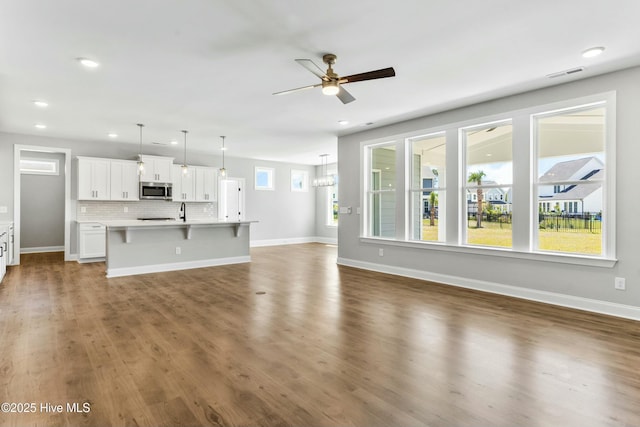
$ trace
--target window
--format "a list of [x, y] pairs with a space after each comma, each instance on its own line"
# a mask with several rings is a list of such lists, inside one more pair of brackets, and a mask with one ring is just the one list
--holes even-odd
[[273, 168], [259, 167], [255, 167], [255, 190], [274, 190], [274, 173], [275, 173]]
[[409, 203], [411, 207], [410, 209], [411, 239], [425, 241], [444, 241], [445, 221], [445, 187], [446, 141], [444, 133], [438, 133], [408, 139], [408, 150], [410, 154], [411, 169], [411, 179]]
[[22, 157], [20, 160], [20, 174], [45, 175], [59, 175], [59, 163], [58, 159], [42, 158], [28, 158]]
[[[461, 135], [464, 145], [464, 197], [463, 214], [466, 219], [466, 231], [463, 235], [463, 242], [468, 244], [489, 246], [512, 247], [511, 206], [509, 199], [503, 200], [505, 195], [511, 190], [513, 161], [512, 156], [512, 126], [509, 121], [480, 125], [461, 129]], [[504, 197], [501, 201], [499, 195]]]
[[[414, 247], [433, 242], [449, 245], [445, 250], [476, 253], [499, 249], [505, 256], [592, 265], [597, 256], [599, 265], [610, 265], [615, 259], [615, 92], [497, 114], [482, 120], [459, 122], [403, 136], [403, 143], [393, 136], [393, 142], [363, 142], [362, 237], [395, 239], [394, 245]], [[446, 186], [446, 178], [457, 181], [455, 188]]]
[[533, 125], [536, 137], [536, 159], [537, 163], [535, 187], [538, 201], [545, 204], [545, 208], [539, 211], [537, 216], [534, 248], [543, 251], [597, 255], [603, 255], [603, 240], [602, 225], [606, 218], [605, 212], [604, 188], [606, 163], [605, 148], [605, 128], [606, 106], [601, 103], [596, 105], [583, 106], [565, 110], [533, 115]]
[[367, 168], [368, 173], [366, 181], [367, 207], [367, 235], [374, 237], [396, 238], [396, 155], [395, 142], [367, 147]]

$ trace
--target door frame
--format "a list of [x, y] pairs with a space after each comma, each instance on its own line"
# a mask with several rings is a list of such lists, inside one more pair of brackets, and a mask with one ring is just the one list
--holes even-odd
[[23, 152], [39, 152], [64, 154], [65, 158], [64, 165], [65, 197], [64, 230], [64, 261], [71, 261], [70, 249], [71, 235], [71, 178], [71, 149], [41, 146], [14, 144], [14, 212], [13, 216], [14, 228], [14, 260], [13, 265], [20, 265], [21, 207], [21, 184], [20, 161]]

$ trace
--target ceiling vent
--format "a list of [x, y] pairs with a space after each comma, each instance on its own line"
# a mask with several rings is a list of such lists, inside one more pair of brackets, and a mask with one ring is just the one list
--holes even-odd
[[577, 73], [584, 71], [586, 69], [583, 67], [578, 67], [570, 69], [546, 75], [547, 78], [555, 78], [563, 76], [565, 76]]

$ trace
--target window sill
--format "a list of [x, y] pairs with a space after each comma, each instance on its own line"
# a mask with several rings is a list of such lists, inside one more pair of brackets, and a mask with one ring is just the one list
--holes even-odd
[[614, 258], [606, 258], [583, 255], [561, 254], [555, 253], [533, 252], [523, 252], [510, 249], [453, 245], [435, 242], [402, 241], [390, 239], [371, 237], [360, 237], [361, 243], [423, 249], [447, 252], [479, 255], [508, 258], [522, 259], [535, 261], [550, 262], [606, 268], [612, 268], [618, 260]]

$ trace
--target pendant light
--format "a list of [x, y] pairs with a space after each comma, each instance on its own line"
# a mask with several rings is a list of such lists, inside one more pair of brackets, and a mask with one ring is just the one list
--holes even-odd
[[182, 168], [182, 172], [183, 174], [187, 174], [188, 172], [188, 168], [186, 158], [187, 148], [187, 135], [188, 131], [187, 130], [183, 130], [180, 132], [183, 132], [184, 136], [184, 148], [183, 163], [181, 167]]
[[144, 171], [144, 163], [142, 159], [142, 129], [144, 126], [144, 124], [138, 123], [137, 125], [139, 128], [140, 137], [139, 154], [139, 161], [137, 162], [138, 166], [138, 175], [142, 175]]
[[322, 175], [318, 177], [313, 180], [313, 187], [324, 187], [331, 186], [335, 185], [335, 179], [334, 175], [327, 175], [327, 158], [330, 154], [323, 154], [319, 157], [321, 157], [321, 165], [322, 165], [321, 169]]
[[220, 170], [220, 174], [222, 177], [226, 177], [226, 174], [227, 172], [225, 168], [225, 150], [226, 152], [225, 143], [225, 136], [221, 136], [222, 140], [222, 145], [221, 149], [222, 153], [222, 167]]

